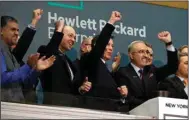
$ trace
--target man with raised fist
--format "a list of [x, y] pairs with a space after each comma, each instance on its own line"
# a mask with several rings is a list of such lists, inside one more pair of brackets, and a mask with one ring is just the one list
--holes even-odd
[[146, 65], [148, 58], [148, 52], [149, 52], [146, 45], [144, 41], [133, 41], [128, 47], [128, 54], [130, 59], [130, 63], [126, 66], [125, 67], [121, 67], [116, 74], [116, 77], [120, 86], [125, 85], [127, 86], [128, 90], [128, 97], [127, 97], [129, 101], [130, 109], [132, 109], [137, 106], [141, 104], [152, 97], [155, 92], [157, 92], [157, 85], [160, 80], [163, 80], [170, 75], [175, 73], [177, 69], [178, 58], [177, 57], [177, 51], [174, 47], [171, 40], [171, 34], [167, 31], [163, 31], [158, 34], [158, 38], [166, 45], [168, 60], [167, 64], [158, 68], [153, 65], [154, 64], [148, 65]]
[[64, 26], [64, 21], [57, 21], [55, 24], [55, 31], [49, 43], [44, 47], [43, 45], [43, 49], [37, 51], [44, 55], [49, 56], [53, 55], [57, 57], [52, 67], [49, 68], [42, 73], [41, 79], [41, 83], [43, 88], [44, 96], [44, 103], [47, 104], [54, 104], [61, 105], [69, 98], [65, 99], [66, 94], [72, 94], [74, 90], [74, 79], [76, 71], [76, 69], [72, 62], [67, 56], [65, 53], [71, 49], [75, 43], [76, 37], [76, 33], [74, 29], [70, 26]]
[[113, 40], [111, 35], [115, 28], [113, 24], [121, 20], [121, 13], [117, 11], [113, 11], [110, 18], [108, 22], [102, 30], [100, 34], [100, 35], [95, 36], [92, 40], [92, 50], [81, 57], [80, 62], [83, 72], [81, 76], [84, 77], [80, 80], [85, 80], [81, 82], [81, 86], [79, 88], [79, 92], [84, 95], [89, 96], [114, 99], [119, 99], [123, 97], [127, 96], [127, 88], [123, 86], [119, 87], [117, 85], [112, 75], [109, 71], [106, 65], [106, 61], [111, 59], [113, 51]]

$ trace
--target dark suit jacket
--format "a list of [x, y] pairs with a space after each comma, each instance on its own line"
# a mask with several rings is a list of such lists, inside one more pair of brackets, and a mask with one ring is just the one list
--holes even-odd
[[144, 67], [144, 71], [143, 75], [144, 81], [144, 88], [142, 82], [135, 71], [133, 67], [129, 63], [126, 67], [122, 67], [117, 71], [116, 75], [116, 79], [119, 85], [119, 86], [124, 85], [126, 85], [128, 88], [128, 97], [130, 104], [130, 109], [131, 109], [141, 104], [152, 97], [155, 91], [157, 91], [157, 85], [160, 80], [163, 80], [170, 75], [175, 73], [177, 69], [178, 58], [177, 57], [177, 51], [173, 52], [169, 51], [167, 52], [168, 56], [168, 63], [165, 65], [159, 68], [158, 68], [153, 65], [148, 66]]
[[185, 87], [181, 80], [177, 76], [173, 76], [175, 77], [168, 78], [165, 80], [160, 82], [158, 86], [159, 86], [159, 90], [165, 90], [169, 92], [169, 97], [183, 99], [188, 99], [188, 97], [184, 90]]
[[64, 94], [69, 94], [73, 93], [74, 89], [73, 82], [75, 82], [71, 80], [71, 77], [68, 70], [69, 70], [65, 61], [65, 59], [67, 60], [72, 70], [74, 75], [75, 75], [76, 70], [70, 59], [65, 55], [65, 58], [64, 58], [60, 56], [60, 52], [58, 50], [59, 45], [61, 42], [63, 35], [63, 33], [55, 32], [52, 38], [49, 43], [46, 47], [42, 54], [47, 56], [48, 57], [52, 55], [54, 55], [56, 56], [56, 60], [55, 60], [53, 65], [49, 68], [43, 71], [42, 75], [41, 76], [41, 81], [44, 92], [44, 103], [51, 104], [61, 104], [61, 101], [64, 100]]
[[[81, 71], [84, 71], [81, 76], [88, 76], [89, 81], [92, 82], [92, 86], [91, 90], [87, 93], [85, 94], [87, 95], [95, 97], [110, 98], [116, 98], [119, 96], [119, 92], [117, 90], [117, 86], [113, 78], [105, 65], [100, 58], [101, 58], [108, 43], [110, 39], [112, 33], [114, 29], [114, 26], [110, 24], [107, 23], [101, 32], [95, 46], [90, 53], [83, 55], [80, 60], [81, 67]], [[83, 79], [80, 80], [84, 80], [84, 77]]]

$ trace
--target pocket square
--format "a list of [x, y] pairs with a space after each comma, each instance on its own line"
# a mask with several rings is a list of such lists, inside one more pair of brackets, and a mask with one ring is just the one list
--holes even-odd
[[149, 77], [150, 79], [153, 75], [153, 73], [150, 73]]
[[137, 78], [139, 76], [133, 76], [133, 78]]

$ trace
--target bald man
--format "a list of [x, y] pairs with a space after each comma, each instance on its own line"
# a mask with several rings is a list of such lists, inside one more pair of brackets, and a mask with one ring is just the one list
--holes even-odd
[[74, 81], [73, 81], [76, 71], [76, 70], [70, 59], [65, 55], [65, 52], [71, 50], [75, 42], [76, 38], [76, 33], [74, 29], [72, 27], [68, 26], [64, 26], [64, 22], [62, 21], [57, 21], [56, 24], [55, 31], [53, 36], [48, 44], [43, 50], [39, 50], [39, 52], [42, 51], [44, 52], [42, 54], [47, 56], [54, 55], [56, 56], [56, 59], [52, 67], [46, 70], [42, 73], [41, 80], [42, 85], [44, 93], [44, 103], [47, 104], [52, 104], [61, 105], [65, 98], [64, 94], [69, 94], [73, 93], [73, 85]]

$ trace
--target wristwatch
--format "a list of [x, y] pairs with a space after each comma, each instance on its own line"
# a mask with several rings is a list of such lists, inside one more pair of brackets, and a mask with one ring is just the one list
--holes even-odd
[[166, 46], [172, 45], [172, 41], [171, 41], [167, 43], [166, 42]]

